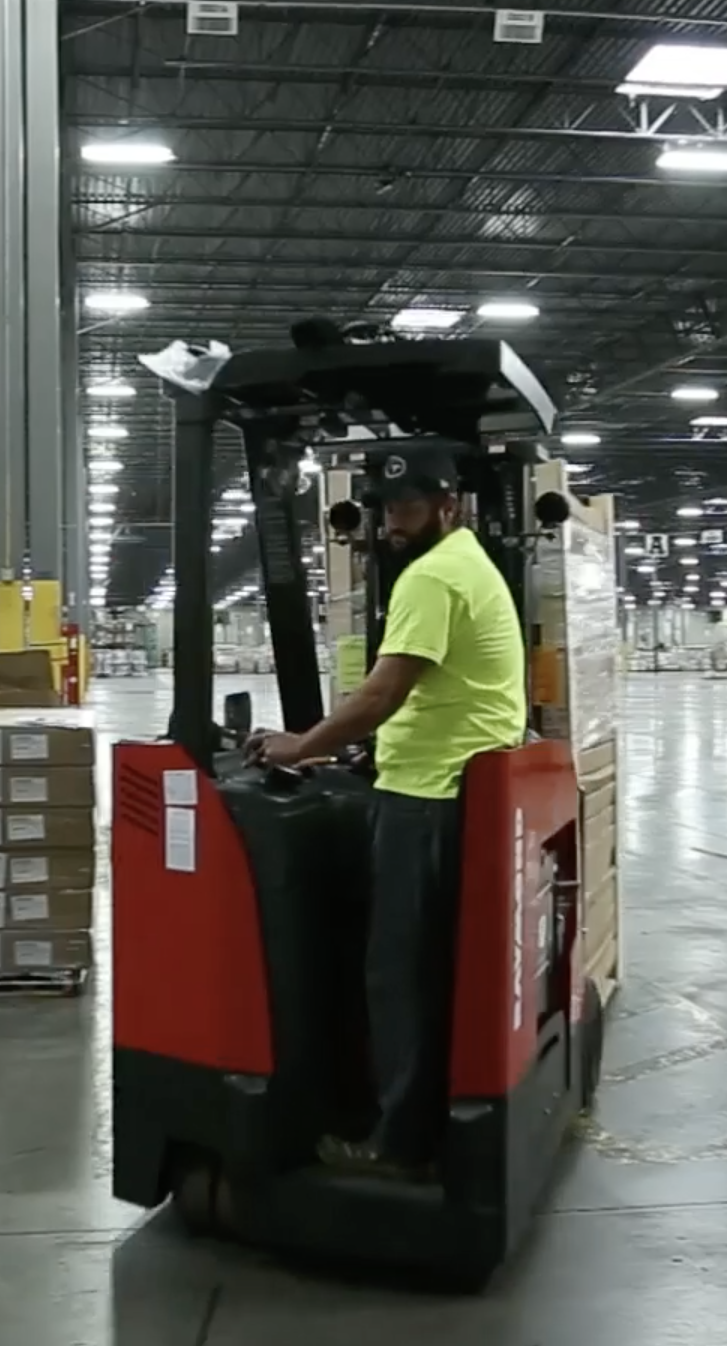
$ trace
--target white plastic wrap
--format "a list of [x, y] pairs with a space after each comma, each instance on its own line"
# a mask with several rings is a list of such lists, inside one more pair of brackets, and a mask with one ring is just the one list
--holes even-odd
[[200, 395], [210, 388], [216, 376], [231, 357], [231, 351], [225, 344], [213, 341], [205, 351], [189, 347], [184, 341], [176, 340], [163, 350], [155, 354], [139, 355], [140, 363], [161, 379], [187, 392]]
[[613, 546], [610, 536], [586, 525], [574, 516], [567, 525], [564, 541], [567, 615], [569, 636], [568, 653], [569, 694], [572, 742], [575, 755], [613, 736], [616, 727], [619, 641], [617, 624]]

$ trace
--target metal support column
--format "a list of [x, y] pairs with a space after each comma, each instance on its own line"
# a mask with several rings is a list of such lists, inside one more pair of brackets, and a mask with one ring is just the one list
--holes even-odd
[[78, 370], [78, 320], [76, 286], [76, 271], [72, 232], [70, 173], [67, 166], [63, 176], [61, 191], [61, 377], [63, 496], [62, 520], [64, 596], [69, 620], [77, 624], [81, 632], [88, 633], [89, 613], [86, 476], [79, 409]]
[[[58, 54], [58, 0], [24, 0], [25, 18], [26, 213], [26, 273], [28, 432], [28, 515], [31, 566], [36, 579], [60, 579], [62, 574], [62, 421], [61, 398], [59, 106]], [[6, 8], [17, 0], [4, 0]]]
[[24, 149], [23, 0], [5, 0], [0, 6], [0, 579], [20, 578], [26, 539], [26, 467], [27, 445], [26, 356], [24, 239], [25, 231]]

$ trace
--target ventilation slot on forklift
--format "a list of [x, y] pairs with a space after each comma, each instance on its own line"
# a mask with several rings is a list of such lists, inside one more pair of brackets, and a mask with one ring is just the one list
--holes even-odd
[[116, 805], [119, 816], [126, 822], [155, 836], [160, 835], [161, 817], [161, 795], [158, 781], [152, 777], [127, 767], [122, 767], [119, 773], [117, 784]]

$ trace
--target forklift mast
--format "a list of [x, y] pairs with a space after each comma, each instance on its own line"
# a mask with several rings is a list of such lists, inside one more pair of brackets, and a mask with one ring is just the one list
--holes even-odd
[[[184, 392], [176, 398], [174, 497], [174, 549], [176, 580], [174, 603], [174, 672], [173, 715], [174, 737], [203, 771], [210, 772], [215, 748], [213, 725], [213, 674], [214, 612], [211, 579], [211, 541], [214, 489], [213, 466], [215, 427], [225, 408], [211, 393], [201, 397]], [[250, 421], [245, 427], [244, 441], [257, 529], [260, 562], [284, 725], [290, 732], [302, 732], [320, 719], [324, 710], [296, 509], [296, 467], [274, 437], [274, 423]]]

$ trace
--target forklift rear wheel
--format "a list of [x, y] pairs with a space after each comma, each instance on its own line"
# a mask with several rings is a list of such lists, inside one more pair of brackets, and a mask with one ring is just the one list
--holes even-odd
[[587, 977], [584, 986], [582, 1024], [582, 1094], [581, 1103], [583, 1110], [589, 1110], [592, 1106], [601, 1076], [604, 1030], [604, 1012], [601, 997], [595, 982]]

